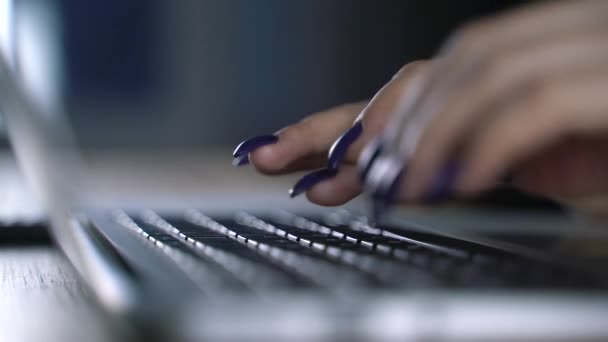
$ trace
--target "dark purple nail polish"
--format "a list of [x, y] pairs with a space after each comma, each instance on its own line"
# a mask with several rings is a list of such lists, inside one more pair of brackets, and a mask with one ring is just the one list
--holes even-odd
[[262, 146], [276, 143], [278, 141], [278, 137], [274, 135], [266, 135], [262, 136], [257, 136], [246, 140], [240, 143], [236, 148], [233, 153], [233, 157], [239, 157], [243, 155], [247, 154], [258, 148]]
[[330, 149], [329, 153], [328, 162], [328, 168], [337, 169], [339, 165], [344, 158], [348, 149], [353, 143], [354, 141], [358, 139], [361, 134], [363, 130], [362, 121], [357, 121], [343, 135], [336, 140]]
[[232, 162], [233, 166], [240, 166], [244, 165], [249, 164], [249, 155], [247, 154], [243, 155], [242, 155], [239, 157], [234, 158]]
[[364, 182], [374, 162], [377, 158], [382, 152], [382, 145], [380, 139], [376, 138], [376, 139], [369, 143], [363, 150], [359, 158], [358, 163], [359, 175], [362, 182]]
[[459, 163], [454, 160], [451, 160], [446, 163], [437, 176], [434, 181], [430, 189], [425, 196], [425, 200], [432, 203], [437, 202], [447, 199], [451, 193], [454, 183], [460, 172], [460, 167]]
[[289, 190], [289, 194], [292, 198], [297, 196], [309, 189], [316, 184], [322, 181], [333, 177], [337, 174], [337, 170], [328, 168], [324, 168], [312, 172], [304, 176], [295, 184], [293, 188]]

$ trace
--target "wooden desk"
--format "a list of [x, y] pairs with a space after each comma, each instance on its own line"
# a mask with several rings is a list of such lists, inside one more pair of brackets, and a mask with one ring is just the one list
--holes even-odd
[[0, 342], [55, 341], [115, 341], [116, 339], [104, 316], [94, 304], [90, 295], [82, 285], [75, 272], [58, 250], [50, 245], [24, 246], [12, 246], [0, 245]]

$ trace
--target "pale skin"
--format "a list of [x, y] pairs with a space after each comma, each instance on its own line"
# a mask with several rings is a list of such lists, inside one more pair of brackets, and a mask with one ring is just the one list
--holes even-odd
[[323, 205], [340, 205], [359, 195], [362, 190], [356, 167], [358, 157], [369, 142], [379, 135], [392, 144], [413, 144], [401, 131], [393, 135], [385, 126], [398, 124], [413, 115], [424, 116], [421, 132], [405, 157], [407, 168], [400, 197], [415, 202], [423, 197], [441, 166], [449, 159], [457, 158], [462, 168], [452, 190], [460, 196], [471, 196], [491, 188], [508, 172], [514, 176], [514, 185], [526, 191], [576, 203], [594, 203], [608, 194], [608, 0], [548, 2], [522, 8], [469, 24], [454, 34], [435, 59], [407, 64], [369, 101], [339, 106], [313, 115], [280, 131], [278, 144], [264, 146], [251, 153], [251, 160], [256, 169], [265, 174], [280, 174], [323, 167], [330, 146], [359, 116], [363, 121], [364, 133], [350, 148], [336, 177], [317, 184], [306, 192], [310, 201]]

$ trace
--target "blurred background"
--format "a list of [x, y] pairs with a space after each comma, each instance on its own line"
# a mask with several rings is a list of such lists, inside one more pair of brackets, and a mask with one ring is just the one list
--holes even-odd
[[[47, 140], [38, 138], [47, 169], [52, 163], [59, 171], [39, 173], [57, 175], [77, 193], [91, 195], [95, 202], [126, 208], [130, 205], [155, 207], [154, 198], [181, 208], [198, 203], [220, 205], [218, 198], [233, 201], [255, 191], [255, 187], [265, 188], [269, 198], [278, 198], [284, 206], [285, 193], [297, 178], [263, 179], [246, 168], [232, 169], [230, 151], [241, 141], [252, 136], [271, 133], [308, 115], [335, 105], [368, 99], [407, 62], [432, 57], [449, 34], [465, 22], [517, 5], [522, 1], [506, 0], [464, 0], [456, 2], [437, 0], [149, 0], [0, 0], [0, 50], [23, 80], [35, 103], [43, 107], [44, 125], [60, 122], [52, 114], [66, 112], [88, 167], [81, 175], [83, 182], [76, 182], [70, 171], [74, 168], [47, 151]], [[9, 217], [38, 217], [41, 211], [29, 191], [25, 191], [19, 170], [15, 168], [2, 127], [0, 114], [0, 221]]]
[[[369, 98], [406, 62], [431, 56], [451, 30], [467, 20], [513, 5], [514, 1], [364, 0], [335, 1], [317, 0], [170, 0], [59, 0], [52, 2], [41, 0], [2, 0], [5, 15], [11, 2], [15, 13], [31, 7], [50, 6], [58, 18], [59, 39], [58, 58], [61, 74], [56, 86], [82, 144], [98, 147], [129, 146], [233, 145], [249, 136], [270, 133], [311, 113], [337, 104]], [[5, 35], [10, 20], [1, 21]], [[51, 58], [39, 53], [35, 59]]]

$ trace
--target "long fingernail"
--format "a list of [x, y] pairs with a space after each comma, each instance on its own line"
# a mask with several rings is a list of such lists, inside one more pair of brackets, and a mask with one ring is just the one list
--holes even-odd
[[337, 170], [334, 169], [324, 168], [312, 172], [304, 176], [295, 184], [293, 188], [289, 190], [289, 194], [292, 198], [297, 196], [303, 193], [309, 189], [316, 184], [322, 181], [333, 177], [337, 174]]
[[446, 199], [450, 196], [453, 191], [452, 186], [453, 188], [454, 183], [460, 172], [460, 166], [458, 162], [453, 160], [447, 162], [436, 177], [430, 189], [424, 197], [424, 200], [431, 203], [436, 202], [442, 201]]
[[249, 164], [249, 155], [247, 154], [243, 155], [242, 155], [233, 159], [232, 164], [235, 167], [244, 165]]
[[278, 137], [274, 135], [266, 135], [262, 136], [257, 136], [246, 140], [240, 143], [236, 148], [233, 153], [233, 157], [239, 157], [243, 155], [247, 154], [258, 148], [262, 146], [276, 143], [278, 141]]
[[344, 158], [348, 149], [353, 143], [354, 141], [358, 139], [361, 134], [363, 130], [362, 122], [359, 120], [341, 136], [336, 140], [330, 149], [329, 153], [328, 162], [328, 168], [337, 169], [339, 165]]

